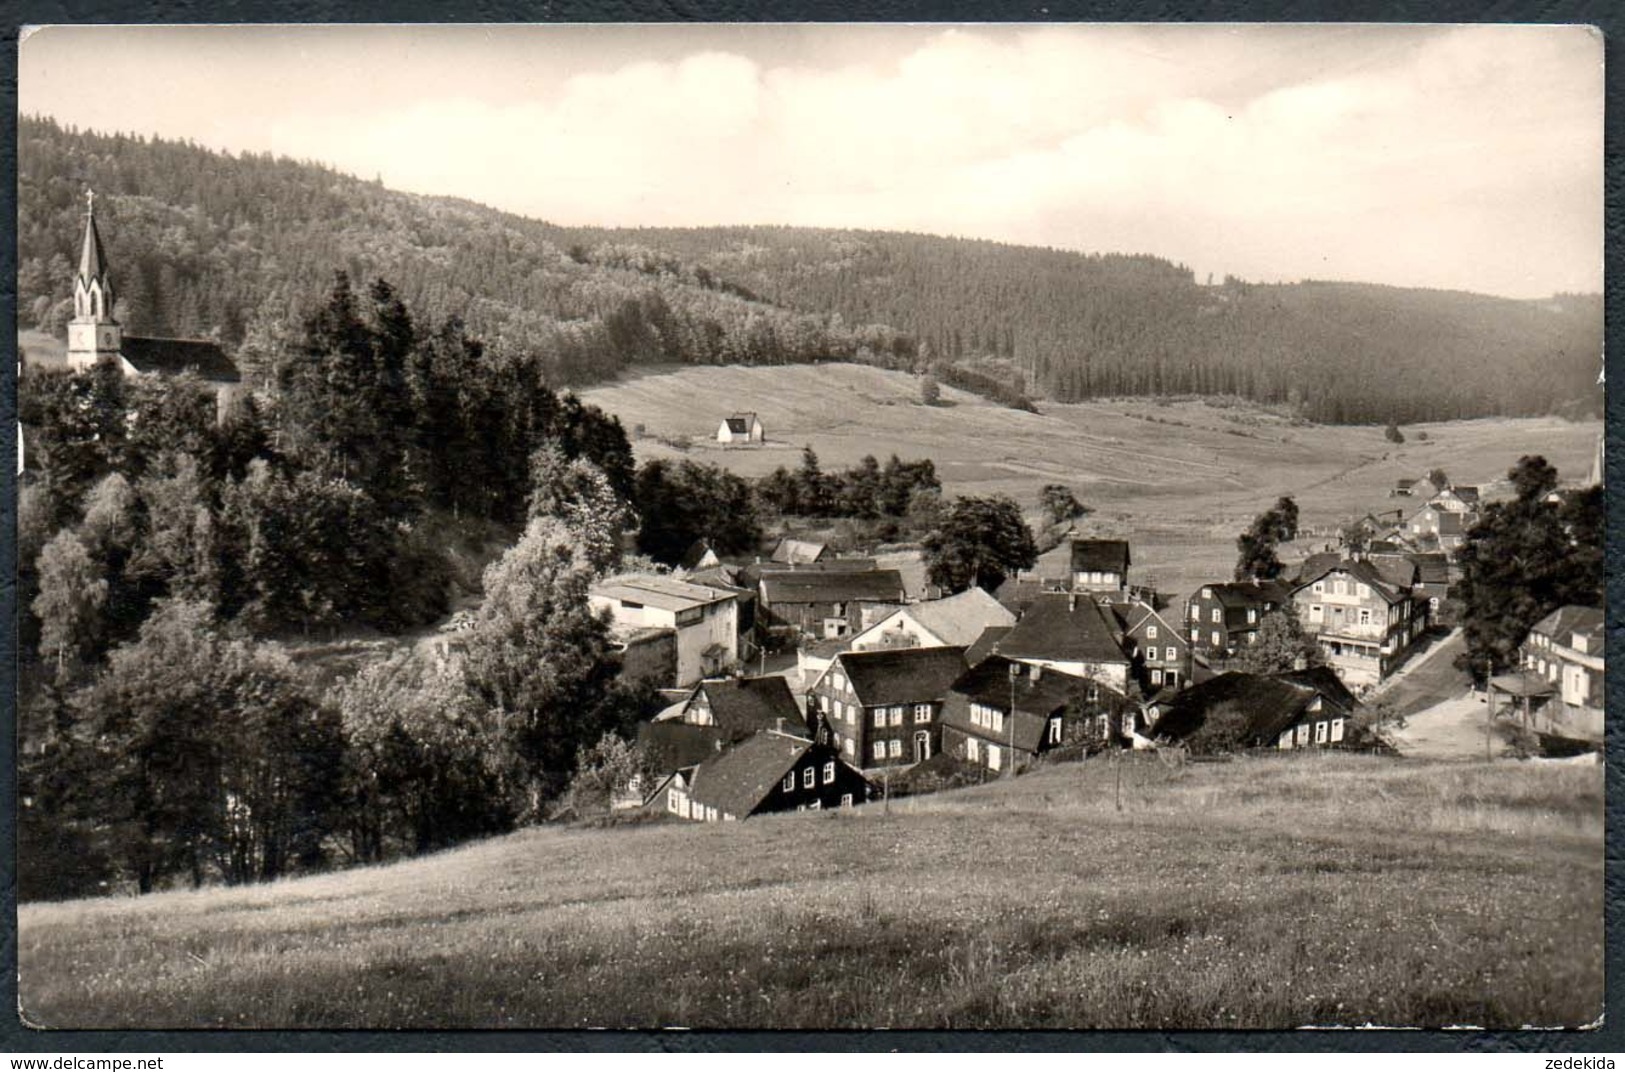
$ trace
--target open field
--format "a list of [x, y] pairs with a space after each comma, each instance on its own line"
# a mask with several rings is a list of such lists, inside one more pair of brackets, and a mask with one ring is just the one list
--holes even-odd
[[715, 825], [659, 823], [616, 829], [535, 829], [413, 862], [250, 888], [157, 894], [144, 899], [25, 905], [19, 911], [20, 1006], [28, 1023], [54, 1027], [651, 1027], [897, 1028], [1284, 1027], [1309, 1024], [1574, 1025], [1594, 1022], [1603, 1006], [1602, 768], [1536, 763], [1438, 763], [1305, 753], [1177, 767], [1144, 756], [1121, 759], [1122, 811], [1115, 809], [1112, 760], [1049, 767], [1009, 782], [840, 812], [797, 814]]
[[[757, 477], [780, 465], [795, 468], [803, 444], [812, 445], [825, 469], [850, 466], [866, 454], [933, 458], [948, 494], [1009, 494], [1031, 510], [1044, 483], [1066, 483], [1095, 511], [1083, 526], [1102, 534], [1125, 535], [1133, 540], [1135, 576], [1179, 597], [1234, 568], [1236, 535], [1282, 494], [1297, 497], [1304, 527], [1332, 533], [1339, 522], [1367, 511], [1421, 505], [1387, 496], [1396, 479], [1442, 466], [1459, 483], [1499, 481], [1521, 454], [1542, 453], [1567, 478], [1582, 478], [1589, 468], [1601, 422], [1567, 422], [1556, 418], [1475, 420], [1406, 426], [1407, 443], [1388, 444], [1380, 427], [1299, 425], [1256, 408], [1141, 399], [1070, 404], [1042, 403], [1040, 415], [1011, 410], [945, 386], [939, 407], [920, 405], [917, 377], [863, 366], [829, 364], [816, 366], [694, 367], [640, 373], [581, 392], [584, 399], [620, 416], [629, 431], [642, 424], [646, 435], [633, 443], [639, 459], [689, 457]], [[721, 415], [746, 410], [760, 414], [770, 442], [762, 448], [725, 448], [711, 440]], [[1318, 549], [1324, 537], [1286, 548], [1283, 557]], [[660, 441], [682, 437], [693, 443], [686, 453]]]

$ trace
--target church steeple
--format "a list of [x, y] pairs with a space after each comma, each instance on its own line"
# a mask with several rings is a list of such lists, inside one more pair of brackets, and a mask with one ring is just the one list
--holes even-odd
[[113, 316], [114, 292], [107, 274], [105, 253], [94, 216], [94, 192], [86, 190], [87, 212], [79, 269], [74, 281], [74, 316], [68, 327], [69, 335], [68, 360], [73, 368], [90, 368], [104, 358], [119, 359], [122, 341], [120, 328]]

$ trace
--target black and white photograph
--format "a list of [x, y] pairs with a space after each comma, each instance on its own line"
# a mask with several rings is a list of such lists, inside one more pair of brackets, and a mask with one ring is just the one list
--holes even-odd
[[987, 1030], [1600, 1029], [1604, 1013], [1604, 42], [1597, 28], [1570, 24], [554, 24], [26, 26], [16, 52], [16, 958], [20, 1025], [49, 1030]]

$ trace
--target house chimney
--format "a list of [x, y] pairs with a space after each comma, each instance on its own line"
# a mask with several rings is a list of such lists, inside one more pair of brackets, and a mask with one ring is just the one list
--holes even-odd
[[782, 735], [784, 732], [784, 718], [781, 716], [776, 718], [776, 732]]

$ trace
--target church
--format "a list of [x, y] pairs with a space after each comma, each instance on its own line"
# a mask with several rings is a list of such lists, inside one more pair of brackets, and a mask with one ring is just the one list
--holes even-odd
[[217, 416], [224, 417], [240, 384], [240, 375], [234, 363], [213, 340], [152, 338], [124, 335], [113, 314], [114, 294], [108, 271], [106, 256], [94, 214], [94, 192], [87, 192], [87, 217], [80, 262], [73, 289], [74, 315], [68, 326], [67, 365], [75, 371], [90, 369], [105, 359], [116, 363], [126, 375], [175, 375], [192, 371], [214, 391], [217, 402]]

